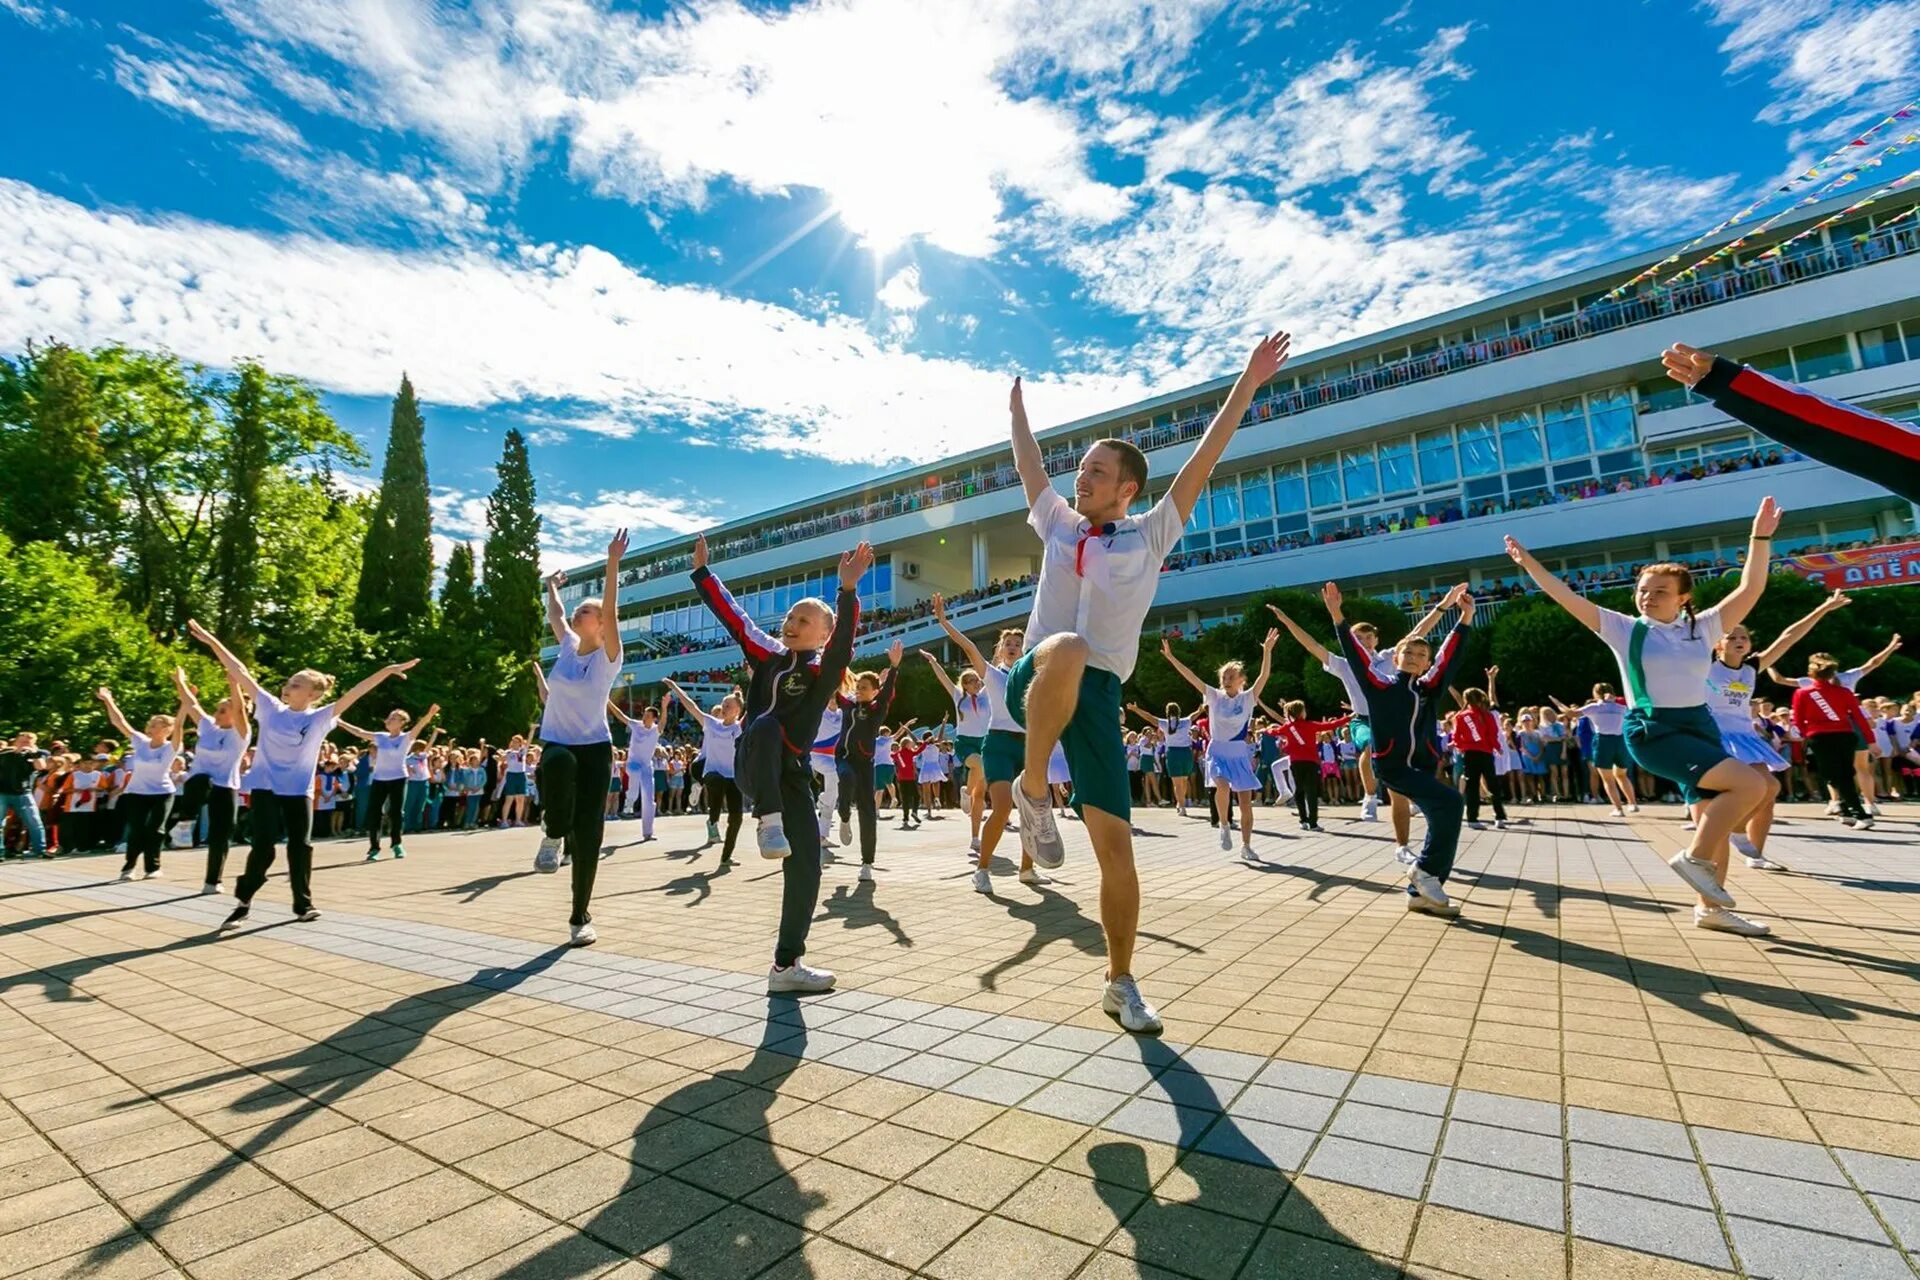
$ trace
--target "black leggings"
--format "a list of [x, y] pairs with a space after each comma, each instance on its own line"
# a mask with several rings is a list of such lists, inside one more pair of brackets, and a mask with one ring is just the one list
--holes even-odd
[[1811, 734], [1805, 740], [1807, 752], [1822, 783], [1837, 791], [1842, 816], [1857, 819], [1867, 816], [1855, 774], [1854, 759], [1857, 743], [1854, 732], [1848, 731]]
[[126, 823], [126, 851], [123, 873], [131, 870], [144, 857], [145, 869], [149, 874], [159, 871], [160, 855], [165, 839], [164, 822], [173, 798], [171, 794], [157, 795], [127, 794], [121, 795], [119, 806]]
[[370, 852], [378, 853], [381, 847], [380, 834], [384, 812], [390, 839], [394, 845], [399, 846], [402, 840], [405, 795], [407, 780], [403, 777], [396, 779], [371, 779], [369, 786], [366, 827]]
[[907, 825], [909, 821], [918, 821], [919, 807], [919, 785], [917, 781], [902, 776], [896, 779], [900, 794], [902, 825]]
[[789, 756], [783, 763], [777, 796], [790, 851], [782, 866], [783, 883], [781, 911], [774, 959], [777, 966], [786, 968], [803, 956], [812, 920], [819, 904], [822, 858], [811, 766], [807, 761]]
[[727, 815], [727, 824], [724, 837], [723, 860], [732, 858], [743, 820], [743, 801], [741, 791], [733, 778], [708, 770], [702, 775], [708, 822], [717, 825], [723, 807]]
[[1296, 790], [1294, 798], [1298, 815], [1303, 826], [1317, 826], [1321, 786], [1320, 765], [1318, 759], [1293, 761], [1293, 771]]
[[293, 909], [298, 915], [312, 909], [311, 886], [312, 856], [311, 834], [312, 802], [308, 795], [280, 796], [266, 790], [255, 790], [250, 797], [250, 848], [243, 873], [236, 885], [235, 896], [242, 905], [248, 904], [264, 883], [276, 855], [276, 844], [283, 834], [287, 850], [288, 870]]
[[864, 865], [874, 862], [877, 842], [877, 808], [875, 795], [873, 758], [861, 756], [856, 747], [846, 758], [840, 798], [840, 803], [844, 822], [850, 805], [858, 812], [861, 855]]
[[589, 908], [600, 856], [605, 817], [605, 802], [612, 775], [613, 748], [611, 741], [576, 745], [543, 743], [536, 779], [542, 801], [542, 824], [546, 836], [564, 840], [564, 850], [572, 865], [572, 912], [569, 923], [575, 926], [590, 923]]
[[218, 884], [223, 876], [224, 864], [231, 844], [237, 809], [237, 793], [231, 788], [213, 783], [211, 774], [198, 774], [187, 779], [177, 811], [181, 821], [193, 821], [197, 827], [200, 812], [204, 808], [208, 817], [206, 880], [208, 884]]
[[1492, 796], [1491, 807], [1496, 821], [1505, 822], [1507, 817], [1503, 801], [1503, 780], [1495, 772], [1493, 755], [1489, 752], [1463, 751], [1462, 788], [1465, 800], [1466, 822], [1476, 822], [1479, 816], [1481, 784], [1484, 780], [1488, 793]]

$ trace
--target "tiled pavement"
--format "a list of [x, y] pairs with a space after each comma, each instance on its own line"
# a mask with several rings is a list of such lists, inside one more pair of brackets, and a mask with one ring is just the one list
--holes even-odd
[[603, 943], [587, 952], [558, 948], [565, 879], [532, 876], [526, 832], [417, 839], [408, 861], [364, 864], [350, 842], [321, 846], [322, 922], [287, 925], [281, 881], [263, 892], [252, 931], [215, 940], [228, 900], [193, 897], [199, 854], [170, 854], [168, 880], [119, 886], [102, 859], [0, 868], [0, 1275], [683, 1277], [1047, 1276], [1909, 1276], [1920, 1239], [1920, 975], [1915, 823], [1900, 818], [1859, 837], [1799, 813], [1775, 846], [1794, 875], [1734, 874], [1743, 909], [1775, 922], [1777, 937], [1756, 943], [1691, 930], [1683, 890], [1651, 852], [1680, 838], [1669, 813], [1629, 828], [1571, 808], [1536, 812], [1532, 827], [1470, 836], [1456, 882], [1466, 915], [1454, 926], [1403, 913], [1379, 828], [1336, 822], [1326, 838], [1265, 841], [1267, 869], [1231, 865], [1201, 822], [1142, 817], [1143, 985], [1168, 1017], [1163, 1041], [1124, 1038], [1098, 1010], [1097, 886], [1083, 847], [1043, 893], [1003, 876], [991, 901], [968, 891], [952, 819], [884, 840], [879, 886], [856, 886], [850, 860], [831, 863], [810, 958], [840, 971], [844, 989], [824, 999], [770, 1001], [760, 989], [779, 873], [756, 859], [724, 873], [684, 819], [646, 847], [616, 823], [595, 906]]

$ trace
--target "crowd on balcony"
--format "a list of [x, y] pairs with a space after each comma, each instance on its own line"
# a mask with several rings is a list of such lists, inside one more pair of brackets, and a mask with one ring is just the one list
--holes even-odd
[[[1662, 287], [1648, 286], [1615, 301], [1600, 301], [1499, 334], [1453, 343], [1359, 369], [1330, 370], [1309, 381], [1290, 381], [1254, 403], [1247, 416], [1250, 425], [1506, 359], [1876, 261], [1920, 251], [1920, 220], [1909, 217], [1876, 233], [1856, 235], [1827, 245], [1811, 240], [1805, 249]], [[716, 561], [852, 529], [869, 523], [1017, 486], [1021, 481], [1009, 458], [949, 479], [931, 475], [915, 486], [852, 507], [709, 542]], [[1121, 434], [1149, 452], [1199, 437], [1211, 415], [1200, 411], [1180, 420]], [[622, 586], [689, 569], [690, 552], [668, 556], [622, 571]], [[1060, 475], [1076, 469], [1080, 456], [1079, 448], [1062, 443], [1042, 451], [1049, 474]]]

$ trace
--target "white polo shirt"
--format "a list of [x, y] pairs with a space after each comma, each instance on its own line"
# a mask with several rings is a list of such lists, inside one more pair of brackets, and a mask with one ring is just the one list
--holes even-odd
[[1050, 486], [1034, 502], [1027, 521], [1044, 544], [1042, 566], [1025, 637], [1030, 650], [1052, 635], [1070, 632], [1080, 635], [1090, 647], [1089, 665], [1113, 673], [1123, 681], [1130, 677], [1136, 664], [1142, 626], [1156, 594], [1161, 566], [1181, 536], [1183, 522], [1168, 495], [1141, 517], [1125, 517], [1096, 531]]

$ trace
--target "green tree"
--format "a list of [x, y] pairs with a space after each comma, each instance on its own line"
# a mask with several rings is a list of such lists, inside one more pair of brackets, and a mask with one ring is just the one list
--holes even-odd
[[511, 687], [514, 675], [502, 655], [492, 647], [483, 628], [484, 615], [476, 585], [475, 557], [471, 544], [462, 542], [451, 550], [436, 625], [419, 639], [422, 664], [417, 670], [411, 700], [442, 705], [444, 725], [453, 739], [467, 743], [485, 735], [499, 740], [499, 725], [505, 724], [502, 691]]
[[102, 536], [110, 529], [112, 514], [91, 362], [85, 354], [59, 343], [41, 349], [31, 344], [18, 360], [0, 359], [0, 472], [7, 480], [0, 488], [0, 529], [18, 545], [44, 540], [75, 552]]
[[507, 430], [497, 471], [498, 481], [487, 503], [488, 534], [484, 546], [480, 599], [483, 616], [483, 634], [492, 651], [506, 667], [508, 681], [484, 722], [486, 736], [498, 740], [523, 729], [537, 714], [538, 696], [530, 665], [539, 654], [544, 626], [539, 551], [541, 520], [535, 505], [535, 486], [524, 436], [516, 429]]
[[430, 504], [423, 421], [410, 379], [404, 375], [393, 405], [378, 500], [365, 544], [363, 569], [355, 602], [355, 619], [365, 631], [391, 635], [418, 629], [429, 621], [433, 574]]
[[354, 624], [352, 609], [361, 561], [360, 552], [371, 511], [371, 499], [349, 497], [330, 484], [325, 473], [275, 471], [263, 481], [260, 503], [256, 661], [261, 672], [284, 674], [309, 666], [336, 674], [365, 667], [375, 655], [375, 641]]
[[250, 361], [239, 370], [230, 393], [225, 485], [227, 499], [220, 517], [215, 560], [215, 611], [218, 633], [243, 656], [252, 654], [256, 623], [255, 613], [258, 601], [261, 490], [268, 474], [269, 448], [265, 406], [267, 377], [264, 367]]

